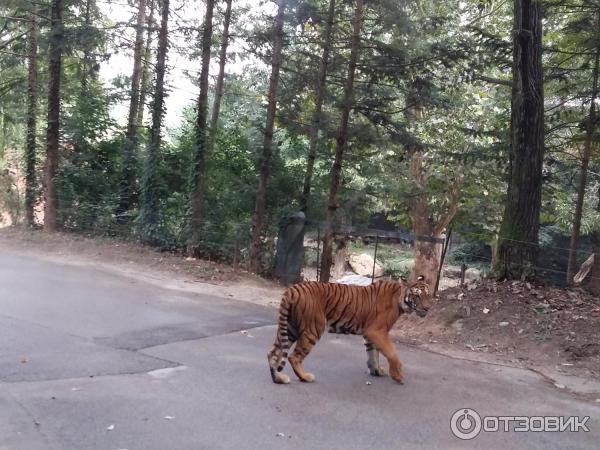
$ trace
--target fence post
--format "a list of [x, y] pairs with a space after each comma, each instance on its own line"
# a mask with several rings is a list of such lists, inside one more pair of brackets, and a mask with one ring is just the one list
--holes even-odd
[[320, 226], [317, 226], [317, 245], [316, 266], [316, 281], [319, 282], [320, 280], [320, 272], [319, 274], [320, 264], [319, 260], [320, 254], [319, 255], [320, 248]]
[[234, 239], [234, 247], [233, 264], [233, 268], [235, 272], [237, 272], [239, 263], [238, 256], [239, 248], [238, 235], [236, 232], [236, 235]]
[[447, 251], [450, 241], [452, 233], [452, 229], [450, 227], [447, 234], [444, 239], [443, 247], [439, 266], [433, 295], [436, 296], [438, 289], [444, 262]]
[[376, 238], [374, 254], [374, 260], [372, 272], [372, 277], [371, 284], [373, 284], [375, 276], [376, 261], [378, 246], [379, 237], [377, 233], [376, 236]]

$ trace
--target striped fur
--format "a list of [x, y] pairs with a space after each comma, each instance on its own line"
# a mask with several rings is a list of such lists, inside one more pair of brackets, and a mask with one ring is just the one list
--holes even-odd
[[[420, 276], [415, 283], [410, 283], [403, 281], [380, 281], [368, 286], [360, 286], [331, 283], [305, 282], [293, 285], [284, 292], [280, 306], [276, 339], [268, 355], [269, 366], [273, 382], [281, 384], [289, 383], [289, 377], [282, 372], [287, 357], [293, 370], [301, 381], [314, 381], [314, 375], [305, 371], [302, 362], [325, 331], [346, 334], [359, 334], [363, 335], [368, 356], [368, 365], [370, 373], [377, 376], [385, 374], [384, 368], [379, 367], [379, 352], [384, 353], [390, 365], [390, 375], [397, 381], [402, 382], [402, 367], [394, 346], [389, 337], [389, 331], [401, 314], [415, 311], [422, 317], [430, 307], [430, 295], [428, 285]], [[288, 358], [288, 353], [292, 344], [296, 344], [292, 353]]]

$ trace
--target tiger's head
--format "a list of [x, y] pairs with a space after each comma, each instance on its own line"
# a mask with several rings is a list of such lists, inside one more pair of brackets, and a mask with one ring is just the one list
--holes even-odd
[[431, 306], [432, 295], [428, 284], [423, 276], [419, 276], [415, 282], [405, 282], [406, 286], [403, 297], [400, 301], [400, 304], [403, 311], [408, 314], [415, 312], [420, 317], [425, 317]]

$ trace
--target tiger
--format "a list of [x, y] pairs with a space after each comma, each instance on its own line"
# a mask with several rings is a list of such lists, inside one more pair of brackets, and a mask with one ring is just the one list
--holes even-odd
[[[291, 286], [284, 293], [280, 304], [278, 325], [275, 341], [267, 355], [272, 381], [277, 384], [286, 384], [290, 382], [290, 377], [282, 372], [287, 358], [296, 376], [303, 382], [314, 382], [315, 375], [306, 371], [303, 366], [303, 361], [326, 330], [332, 333], [363, 335], [367, 356], [367, 366], [372, 376], [386, 376], [386, 371], [379, 364], [379, 352], [383, 353], [389, 364], [389, 376], [398, 383], [403, 384], [403, 367], [394, 345], [389, 336], [389, 332], [401, 314], [409, 314], [414, 312], [422, 318], [426, 315], [431, 305], [431, 295], [429, 285], [422, 275], [412, 282], [407, 281], [380, 280], [368, 286], [362, 286], [317, 282], [302, 282]], [[290, 346], [296, 344], [289, 358], [288, 353]]]

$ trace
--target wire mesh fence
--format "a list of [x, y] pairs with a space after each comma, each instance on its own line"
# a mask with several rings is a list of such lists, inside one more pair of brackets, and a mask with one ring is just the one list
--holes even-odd
[[[356, 274], [375, 280], [382, 277], [400, 278], [409, 274], [415, 262], [414, 242], [421, 240], [441, 247], [443, 258], [436, 277], [443, 280], [441, 288], [467, 282], [471, 277], [487, 276], [494, 264], [494, 255], [487, 235], [474, 233], [462, 234], [458, 232], [449, 233], [441, 239], [417, 235], [405, 230], [386, 230], [356, 227], [349, 225], [337, 225], [334, 229], [334, 263], [332, 269], [332, 280], [337, 280], [345, 275]], [[122, 215], [117, 214], [119, 196], [107, 196], [91, 201], [79, 201], [75, 195], [59, 198], [58, 221], [62, 230], [93, 235], [108, 236], [135, 242], [144, 242], [137, 209]], [[200, 253], [203, 258], [243, 268], [248, 263], [250, 240], [250, 217], [220, 221], [211, 217], [205, 221], [201, 232]], [[161, 250], [184, 254], [190, 235], [188, 207], [183, 200], [171, 199], [160, 204], [157, 227], [160, 238], [154, 245]], [[569, 249], [568, 236], [556, 229], [538, 245], [538, 263], [531, 268], [540, 279], [554, 285], [566, 285]], [[305, 280], [320, 280], [323, 240], [325, 225], [319, 221], [307, 220], [304, 232], [301, 278]], [[277, 249], [281, 222], [270, 222], [262, 242], [260, 267], [262, 275], [272, 275], [277, 263]], [[584, 236], [577, 251], [577, 269], [593, 255], [591, 242]], [[599, 274], [592, 273], [588, 278], [597, 279]], [[36, 218], [40, 224], [43, 218], [39, 213]], [[354, 260], [363, 258], [362, 265]]]

